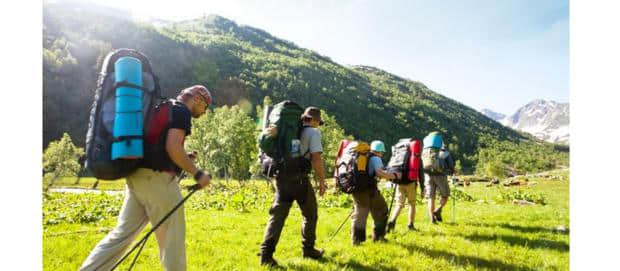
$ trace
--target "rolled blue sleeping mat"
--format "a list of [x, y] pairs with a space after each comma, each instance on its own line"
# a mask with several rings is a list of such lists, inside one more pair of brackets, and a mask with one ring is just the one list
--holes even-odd
[[[137, 159], [143, 157], [143, 124], [142, 101], [142, 90], [133, 87], [125, 86], [121, 86], [116, 89], [115, 117], [114, 120], [113, 134], [114, 138], [134, 136], [139, 138], [131, 138], [118, 141], [112, 143], [112, 160], [119, 159]], [[124, 82], [142, 87], [142, 64], [137, 58], [129, 57], [121, 57], [115, 63], [115, 83]]]
[[440, 135], [436, 134], [430, 134], [423, 139], [423, 148], [441, 148], [443, 143], [442, 137]]

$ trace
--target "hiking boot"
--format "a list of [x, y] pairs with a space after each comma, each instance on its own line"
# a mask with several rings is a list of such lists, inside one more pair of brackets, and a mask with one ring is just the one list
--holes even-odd
[[352, 245], [355, 246], [362, 245], [360, 244], [366, 240], [366, 236], [365, 229], [361, 229], [353, 228], [352, 237]]
[[372, 240], [376, 242], [387, 242], [387, 240], [385, 237], [385, 228], [379, 227], [377, 228], [375, 228], [373, 232]]
[[417, 231], [417, 230], [414, 226], [413, 224], [408, 224], [408, 230], [413, 231]]
[[387, 216], [384, 220], [375, 221], [374, 226], [372, 238], [373, 241], [387, 241], [384, 236], [385, 236], [386, 232], [386, 228], [388, 223], [388, 219]]
[[273, 258], [271, 253], [265, 253], [261, 254], [260, 264], [264, 266], [274, 267], [278, 267], [279, 266], [278, 264]]
[[392, 222], [388, 222], [386, 232], [388, 233], [393, 230], [394, 230], [395, 226], [395, 221], [390, 221]]
[[317, 259], [321, 258], [324, 252], [324, 250], [322, 249], [318, 250], [314, 248], [304, 248], [302, 254], [304, 258], [308, 258]]
[[443, 210], [439, 209], [434, 212], [433, 213], [433, 214], [437, 221], [442, 222], [443, 220], [442, 221], [441, 211]]

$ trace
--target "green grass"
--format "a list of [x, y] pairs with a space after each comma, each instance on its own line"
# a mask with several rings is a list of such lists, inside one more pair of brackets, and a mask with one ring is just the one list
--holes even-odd
[[[432, 226], [421, 203], [417, 207], [417, 232], [406, 231], [406, 212], [400, 214], [395, 232], [388, 234], [388, 243], [375, 243], [368, 241], [358, 247], [352, 247], [349, 232], [350, 220], [330, 243], [326, 242], [350, 211], [350, 195], [330, 195], [319, 199], [318, 247], [326, 249], [325, 257], [320, 262], [301, 258], [300, 212], [295, 204], [287, 220], [274, 257], [285, 269], [304, 270], [569, 270], [569, 232], [557, 232], [552, 229], [560, 225], [569, 226], [569, 178], [566, 174], [561, 181], [534, 179], [538, 184], [531, 186], [509, 187], [485, 187], [485, 183], [475, 183], [465, 188], [458, 188], [473, 197], [474, 201], [458, 201], [456, 207], [456, 223], [452, 224], [452, 204], [450, 200], [443, 213], [444, 223]], [[188, 270], [267, 270], [258, 265], [258, 253], [268, 215], [267, 211], [273, 195], [266, 182], [254, 182], [241, 186], [238, 182], [216, 182], [209, 190], [199, 192], [188, 201], [186, 208], [187, 230], [187, 256]], [[61, 212], [78, 217], [103, 201], [112, 206], [107, 209], [120, 207], [120, 197], [102, 195], [92, 196], [86, 200], [53, 192], [49, 199], [44, 200], [43, 262], [45, 270], [76, 270], [94, 246], [116, 222], [115, 212], [92, 211], [103, 216], [101, 220], [81, 223], [64, 220], [56, 224], [45, 224], [46, 220], [56, 216]], [[546, 205], [520, 206], [501, 200], [500, 194], [519, 191], [544, 195]], [[134, 270], [161, 270], [155, 238], [151, 238], [142, 253]], [[87, 205], [81, 213], [69, 214], [70, 202]], [[382, 191], [389, 205], [391, 191]], [[129, 264], [128, 260], [119, 270], [125, 270]]]
[[[77, 177], [58, 177], [54, 182], [52, 188], [64, 187], [67, 188], [92, 188], [94, 183], [96, 182], [96, 179], [91, 177], [85, 177], [79, 178], [79, 182]], [[110, 190], [123, 190], [125, 187], [125, 179], [121, 179], [112, 181], [104, 180], [100, 180], [97, 185], [97, 189]], [[44, 181], [42, 187], [45, 188], [49, 186], [49, 181]]]

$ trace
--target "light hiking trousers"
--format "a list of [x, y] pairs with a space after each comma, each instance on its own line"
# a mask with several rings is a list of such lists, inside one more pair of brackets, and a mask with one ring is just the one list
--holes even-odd
[[395, 198], [396, 204], [394, 209], [391, 215], [391, 221], [395, 221], [397, 218], [400, 212], [404, 207], [406, 200], [409, 205], [410, 209], [409, 210], [408, 220], [408, 224], [413, 224], [415, 219], [416, 197], [416, 192], [417, 184], [414, 182], [407, 184], [398, 184], [396, 193]]
[[428, 199], [434, 199], [438, 189], [442, 198], [448, 198], [450, 195], [450, 190], [448, 182], [448, 179], [446, 175], [430, 175], [425, 173], [425, 177], [426, 195]]
[[[83, 263], [80, 270], [110, 270], [114, 265], [126, 252], [134, 240], [149, 222], [154, 226], [183, 199], [180, 187], [173, 176], [167, 173], [159, 172], [144, 168], [140, 168], [126, 178], [126, 187], [124, 202], [118, 218], [117, 226], [103, 239], [98, 243]], [[185, 237], [185, 223], [183, 206], [181, 206], [154, 232], [159, 245], [160, 260], [165, 269], [169, 271], [186, 270]], [[124, 261], [130, 262], [137, 251]]]

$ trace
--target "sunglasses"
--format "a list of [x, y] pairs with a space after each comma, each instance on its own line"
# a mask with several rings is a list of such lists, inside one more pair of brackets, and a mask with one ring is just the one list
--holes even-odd
[[199, 97], [199, 101], [200, 100], [206, 105], [207, 109], [210, 105], [207, 101], [207, 99], [203, 96], [199, 94], [195, 96]]

